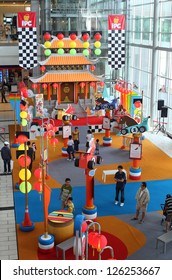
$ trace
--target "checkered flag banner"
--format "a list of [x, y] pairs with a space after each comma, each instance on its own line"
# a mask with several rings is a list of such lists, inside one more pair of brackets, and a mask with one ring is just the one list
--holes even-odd
[[32, 68], [37, 66], [37, 38], [36, 17], [36, 13], [34, 12], [19, 12], [18, 15], [18, 31], [19, 51], [19, 66], [20, 66], [25, 69], [32, 69]]
[[110, 65], [110, 67], [116, 70], [122, 68], [125, 64], [125, 16], [123, 15], [109, 15], [108, 18], [108, 65]]

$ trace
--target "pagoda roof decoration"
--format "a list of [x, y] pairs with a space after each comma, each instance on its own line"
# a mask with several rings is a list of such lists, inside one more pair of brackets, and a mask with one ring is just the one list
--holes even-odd
[[37, 78], [29, 77], [30, 81], [33, 83], [53, 83], [72, 82], [97, 82], [101, 81], [101, 80], [88, 71], [75, 71], [65, 70], [63, 71], [50, 71], [46, 72], [43, 76]]
[[[69, 38], [63, 38], [63, 40], [59, 40], [59, 39], [55, 37], [51, 42], [50, 40], [51, 44], [51, 47], [48, 49], [59, 49], [58, 44], [59, 41], [63, 41], [64, 44], [63, 49], [71, 49], [70, 44], [72, 40]], [[75, 39], [77, 40], [72, 41], [76, 43], [76, 45], [75, 49], [81, 49], [85, 48], [83, 46], [83, 42], [79, 39]], [[41, 46], [46, 49], [44, 45], [42, 44]]]
[[87, 58], [83, 55], [81, 54], [77, 54], [73, 56], [70, 54], [65, 54], [61, 55], [57, 54], [51, 54], [46, 60], [42, 61], [39, 62], [40, 65], [48, 66], [52, 66], [71, 65], [92, 65], [93, 63]]

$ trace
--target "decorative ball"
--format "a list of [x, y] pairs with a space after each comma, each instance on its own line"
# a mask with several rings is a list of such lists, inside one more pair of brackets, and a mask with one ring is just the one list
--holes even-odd
[[85, 42], [84, 41], [83, 46], [85, 49], [89, 48], [90, 44], [89, 42]]
[[96, 48], [100, 48], [101, 46], [101, 42], [97, 41], [94, 43], [94, 45]]
[[21, 112], [20, 113], [20, 117], [23, 118], [27, 118], [27, 112], [23, 111]]
[[50, 48], [51, 46], [51, 42], [47, 41], [45, 42], [44, 43], [44, 47], [46, 48]]
[[[19, 178], [23, 181], [25, 181], [26, 177], [25, 179], [25, 168], [24, 168], [20, 170], [19, 174]], [[31, 177], [31, 173], [30, 170], [26, 169], [27, 179], [28, 181]]]
[[[19, 164], [21, 167], [25, 167], [25, 155], [21, 155], [18, 159]], [[26, 166], [29, 166], [31, 162], [31, 158], [28, 156], [26, 156]]]
[[57, 36], [57, 37], [59, 40], [63, 40], [64, 36], [62, 33], [59, 33]]
[[69, 45], [70, 48], [76, 48], [76, 42], [72, 41], [71, 41]]
[[96, 67], [93, 65], [91, 65], [90, 68], [91, 71], [95, 71]]
[[86, 33], [82, 35], [82, 40], [85, 41], [89, 40], [89, 35], [90, 34]]
[[42, 182], [38, 181], [35, 183], [34, 184], [34, 189], [38, 191], [38, 192], [42, 192], [43, 189]]
[[89, 52], [86, 48], [84, 51], [83, 49], [83, 55], [85, 56], [89, 56]]
[[59, 55], [63, 55], [64, 53], [64, 49], [60, 48], [57, 50], [57, 52]]
[[64, 46], [64, 42], [61, 40], [57, 42], [58, 49], [59, 48], [63, 48]]
[[19, 185], [19, 188], [22, 193], [26, 193], [26, 183], [27, 185], [27, 193], [29, 193], [32, 189], [32, 184], [31, 186], [30, 182], [25, 182], [27, 183], [23, 182]]
[[77, 37], [75, 33], [71, 33], [73, 34], [70, 34], [70, 39], [72, 40], [76, 40]]
[[51, 54], [51, 50], [50, 49], [46, 49], [44, 52], [45, 56], [50, 56]]
[[94, 39], [99, 41], [100, 39], [101, 41], [102, 35], [99, 33], [97, 33], [94, 35]]
[[101, 54], [101, 50], [99, 49], [95, 49], [94, 51], [95, 55], [99, 56]]
[[26, 119], [22, 119], [21, 124], [24, 128], [27, 124], [27, 120]]
[[51, 38], [51, 34], [47, 32], [46, 32], [43, 37], [44, 37], [44, 40], [50, 40]]
[[76, 50], [75, 49], [71, 49], [70, 52], [71, 55], [75, 55], [76, 54]]

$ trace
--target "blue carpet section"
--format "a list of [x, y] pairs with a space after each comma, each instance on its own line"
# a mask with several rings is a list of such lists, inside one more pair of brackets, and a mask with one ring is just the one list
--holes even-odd
[[[98, 211], [98, 216], [108, 216], [124, 214], [135, 214], [135, 207], [136, 203], [135, 198], [136, 192], [140, 185], [140, 182], [133, 182], [131, 183], [127, 183], [125, 191], [125, 205], [122, 207], [114, 205], [115, 185], [96, 185], [94, 192], [94, 203], [97, 207]], [[148, 181], [147, 184], [150, 194], [151, 199], [148, 208], [149, 212], [161, 210], [160, 205], [162, 203], [164, 203], [166, 195], [168, 193], [172, 194], [172, 180], [160, 180], [158, 181]], [[30, 217], [32, 222], [39, 222], [43, 221], [43, 204], [42, 199], [40, 195], [37, 191], [31, 191], [28, 196], [29, 196], [29, 209]], [[25, 195], [20, 192], [14, 192], [14, 198], [16, 214], [16, 224], [20, 223], [24, 220], [25, 200]], [[75, 215], [81, 214], [82, 208], [85, 204], [85, 187], [73, 187], [73, 194], [72, 194], [75, 206]], [[60, 189], [52, 189], [50, 205], [49, 206], [49, 213], [53, 211], [61, 208], [61, 203], [58, 199]]]

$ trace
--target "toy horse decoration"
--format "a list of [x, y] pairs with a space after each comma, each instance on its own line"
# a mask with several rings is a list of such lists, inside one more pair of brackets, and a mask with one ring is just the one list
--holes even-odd
[[127, 115], [120, 117], [119, 122], [118, 120], [118, 124], [123, 124], [123, 125], [128, 127], [139, 124], [134, 120], [134, 119]]

